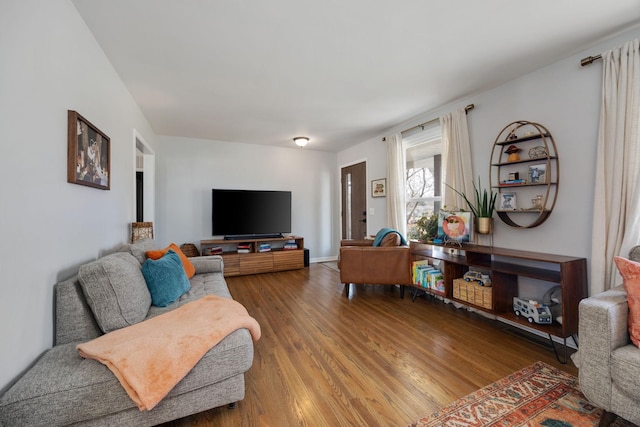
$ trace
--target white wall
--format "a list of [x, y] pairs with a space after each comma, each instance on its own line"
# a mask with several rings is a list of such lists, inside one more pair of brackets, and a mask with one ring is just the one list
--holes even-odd
[[[0, 141], [2, 147], [0, 162], [0, 306], [1, 319], [0, 326], [0, 390], [8, 385], [53, 342], [53, 287], [55, 283], [74, 274], [80, 264], [95, 258], [105, 249], [109, 249], [128, 239], [128, 224], [134, 217], [134, 199], [133, 128], [137, 129], [151, 144], [153, 135], [148, 124], [69, 0], [4, 0], [0, 5]], [[76, 110], [111, 138], [111, 191], [106, 191], [67, 183], [67, 109]]]
[[339, 207], [335, 205], [336, 171], [336, 154], [295, 147], [287, 148], [163, 136], [158, 136], [156, 155], [156, 216], [157, 220], [156, 235], [159, 244], [164, 245], [174, 242], [179, 245], [186, 242], [198, 245], [200, 240], [212, 238], [211, 229], [211, 188], [292, 191], [292, 234], [303, 236], [313, 262], [335, 257], [339, 238], [336, 232], [336, 222], [339, 218]]
[[[602, 62], [597, 62], [588, 67], [581, 67], [579, 63], [581, 58], [611, 49], [640, 36], [640, 30], [636, 29], [602, 42], [598, 45], [532, 73], [492, 89], [441, 107], [392, 128], [385, 135], [404, 130], [471, 103], [475, 104], [475, 109], [469, 112], [468, 118], [474, 174], [488, 183], [491, 148], [500, 130], [513, 121], [522, 120], [537, 122], [547, 127], [552, 134], [557, 145], [560, 162], [560, 182], [558, 199], [552, 215], [544, 224], [532, 229], [516, 229], [508, 226], [495, 217], [494, 246], [591, 258], [591, 230], [595, 161], [601, 90]], [[385, 153], [380, 148], [382, 135], [337, 154], [338, 167], [365, 157], [369, 159]], [[368, 162], [368, 180], [383, 177], [387, 174], [384, 162]], [[374, 233], [385, 224], [382, 215], [369, 219], [369, 232]], [[379, 199], [372, 199], [369, 194], [368, 204], [378, 203]], [[376, 214], [382, 209], [376, 208]]]
[[[344, 150], [338, 153], [338, 167], [337, 171], [338, 185], [335, 198], [339, 209], [341, 205], [340, 192], [340, 174], [342, 168], [361, 162], [366, 162], [367, 214], [367, 235], [375, 234], [382, 228], [388, 226], [386, 222], [386, 198], [379, 197], [373, 198], [371, 195], [371, 181], [377, 179], [386, 178], [386, 146], [382, 141], [382, 137], [378, 137], [359, 144], [354, 147]], [[338, 217], [337, 227], [339, 235], [341, 235], [341, 218]]]

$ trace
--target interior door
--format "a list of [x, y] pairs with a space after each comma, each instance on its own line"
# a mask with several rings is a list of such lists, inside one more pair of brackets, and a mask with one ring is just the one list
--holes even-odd
[[362, 162], [341, 169], [341, 176], [342, 200], [341, 204], [342, 220], [342, 239], [363, 239], [367, 234], [366, 217], [366, 162]]

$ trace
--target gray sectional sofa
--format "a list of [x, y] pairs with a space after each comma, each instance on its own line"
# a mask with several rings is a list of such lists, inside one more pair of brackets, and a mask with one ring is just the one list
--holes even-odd
[[[43, 354], [27, 372], [0, 397], [0, 426], [55, 426], [78, 425], [105, 426], [148, 426], [158, 424], [224, 405], [232, 404], [244, 398], [244, 373], [251, 367], [253, 360], [253, 343], [248, 329], [239, 329], [227, 336], [207, 353], [197, 364], [169, 393], [159, 404], [149, 411], [140, 411], [111, 371], [100, 362], [80, 358], [76, 345], [88, 341], [104, 334], [92, 311], [97, 309], [95, 301], [89, 304], [78, 276], [55, 285], [55, 345]], [[106, 310], [116, 310], [108, 317], [111, 321], [131, 323], [141, 310], [145, 312], [143, 318], [149, 318], [176, 308], [208, 294], [231, 298], [223, 274], [222, 258], [215, 256], [190, 258], [197, 272], [190, 280], [191, 289], [170, 306], [161, 308], [138, 302], [125, 294], [130, 290], [121, 283], [113, 283], [115, 277], [122, 277], [126, 280], [139, 280], [138, 274], [128, 266], [135, 265], [139, 269], [147, 251], [155, 249], [153, 240], [146, 240], [124, 245], [116, 252], [90, 263], [94, 272], [104, 270], [109, 287], [101, 301], [110, 301], [121, 307], [102, 307]]]

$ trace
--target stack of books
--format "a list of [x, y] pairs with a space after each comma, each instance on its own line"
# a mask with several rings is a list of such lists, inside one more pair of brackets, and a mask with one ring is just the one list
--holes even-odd
[[266, 252], [271, 251], [271, 245], [268, 243], [261, 243], [259, 246], [258, 251], [261, 252]]
[[441, 271], [434, 266], [429, 264], [428, 260], [420, 260], [412, 262], [412, 283], [421, 287], [441, 292], [444, 292], [444, 277]]
[[242, 244], [238, 244], [237, 248], [237, 252], [240, 253], [250, 253], [252, 248], [252, 247], [251, 243], [244, 243]]
[[512, 180], [506, 180], [500, 181], [500, 186], [507, 186], [524, 184], [527, 182], [523, 179], [514, 179]]
[[285, 250], [297, 250], [298, 248], [298, 247], [295, 241], [290, 241], [286, 243], [283, 248]]
[[223, 253], [223, 251], [222, 247], [218, 246], [213, 246], [215, 247], [211, 247], [206, 250], [206, 255], [218, 255]]

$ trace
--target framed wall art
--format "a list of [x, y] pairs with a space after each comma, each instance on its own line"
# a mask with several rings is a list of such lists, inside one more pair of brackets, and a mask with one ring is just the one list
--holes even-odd
[[445, 244], [448, 242], [469, 242], [472, 231], [472, 216], [471, 212], [462, 211], [460, 212], [449, 212], [441, 210], [438, 215], [438, 238], [442, 240]]
[[68, 182], [110, 191], [110, 138], [87, 120], [76, 111], [68, 110]]
[[385, 197], [386, 195], [386, 178], [381, 179], [373, 180], [372, 181], [371, 183], [372, 185], [371, 191], [372, 197]]

